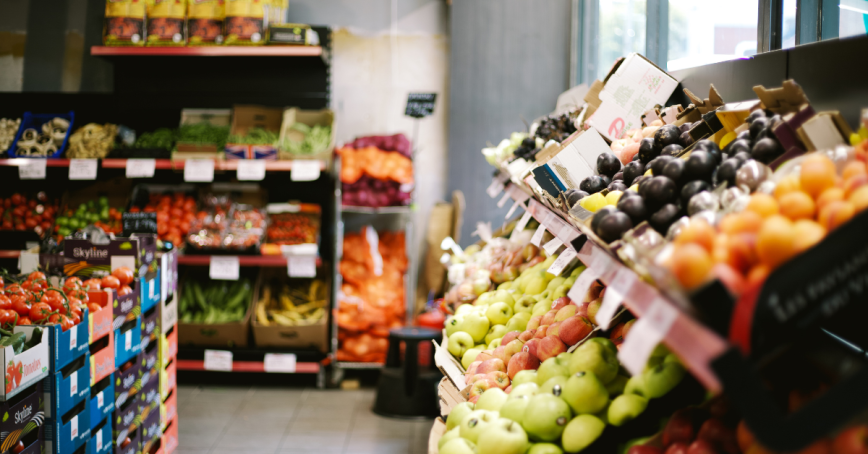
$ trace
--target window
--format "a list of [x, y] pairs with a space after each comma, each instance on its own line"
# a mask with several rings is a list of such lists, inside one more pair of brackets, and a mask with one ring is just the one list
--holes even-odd
[[839, 7], [840, 11], [839, 20], [839, 37], [847, 37], [860, 35], [868, 33], [868, 0], [840, 0]]
[[754, 55], [757, 49], [758, 0], [729, 0], [721, 1], [669, 0], [668, 53], [667, 69], [671, 71]]
[[607, 0], [599, 2], [599, 34], [597, 54], [598, 62], [596, 66], [596, 78], [603, 79], [606, 75], [617, 58], [634, 52], [645, 53], [646, 27], [646, 0]]

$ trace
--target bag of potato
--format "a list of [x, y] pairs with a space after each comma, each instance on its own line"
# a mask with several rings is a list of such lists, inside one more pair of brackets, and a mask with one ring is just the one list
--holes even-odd
[[236, 45], [260, 45], [264, 44], [265, 32], [264, 24], [265, 14], [265, 7], [269, 0], [227, 0], [226, 7], [225, 31], [227, 44]]
[[201, 45], [219, 45], [224, 43], [223, 27], [225, 16], [225, 4], [224, 0], [188, 0], [187, 7], [187, 22], [188, 44], [192, 46]]
[[186, 44], [186, 29], [185, 25], [186, 9], [187, 0], [147, 0], [147, 45], [152, 46], [182, 46]]
[[107, 0], [106, 4], [103, 37], [104, 44], [110, 46], [144, 46], [145, 4], [143, 0]]

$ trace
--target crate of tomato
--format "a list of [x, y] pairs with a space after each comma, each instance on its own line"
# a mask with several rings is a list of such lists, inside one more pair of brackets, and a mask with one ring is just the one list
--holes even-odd
[[280, 203], [267, 205], [266, 210], [268, 214], [268, 226], [266, 230], [266, 243], [261, 247], [263, 255], [277, 255], [281, 254], [280, 246], [302, 244], [318, 244], [321, 221], [321, 207], [315, 204], [299, 203]]

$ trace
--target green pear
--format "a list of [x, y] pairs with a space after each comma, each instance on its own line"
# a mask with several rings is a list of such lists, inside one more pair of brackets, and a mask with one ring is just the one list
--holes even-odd
[[561, 443], [565, 451], [569, 453], [577, 453], [585, 449], [601, 436], [605, 428], [605, 423], [598, 418], [592, 415], [585, 414], [578, 416], [569, 422], [563, 433]]
[[447, 430], [450, 430], [458, 426], [464, 418], [466, 416], [475, 409], [475, 405], [470, 402], [462, 402], [453, 407], [447, 418], [446, 423]]
[[564, 388], [568, 379], [566, 376], [553, 376], [541, 385], [538, 394], [542, 394], [545, 393], [554, 395], [558, 397], [562, 395]]
[[515, 303], [513, 309], [515, 313], [527, 312], [531, 313], [535, 304], [537, 301], [534, 296], [529, 295], [525, 295], [518, 299]]
[[561, 286], [566, 280], [566, 278], [562, 277], [556, 277], [549, 282], [546, 288], [546, 290], [550, 291], [554, 291], [557, 287]]
[[514, 315], [506, 324], [507, 332], [514, 331], [524, 331], [531, 316], [530, 313], [523, 312]]
[[604, 347], [612, 353], [612, 354], [617, 356], [618, 352], [618, 348], [610, 339], [603, 337], [592, 337], [586, 341], [583, 345], [596, 343]]
[[569, 371], [571, 375], [579, 372], [586, 371], [593, 372], [600, 381], [605, 384], [614, 379], [618, 372], [619, 364], [617, 356], [609, 351], [604, 347], [596, 343], [592, 344], [585, 343], [575, 351], [572, 354], [569, 365]]
[[612, 400], [608, 410], [608, 417], [609, 423], [615, 426], [620, 426], [636, 418], [646, 409], [648, 402], [647, 398], [633, 394], [623, 394]]
[[466, 371], [472, 363], [476, 358], [484, 349], [480, 349], [475, 347], [473, 348], [467, 349], [461, 358], [461, 363]]
[[525, 383], [532, 383], [536, 384], [537, 370], [527, 369], [526, 370], [522, 370], [515, 374], [511, 381], [511, 386], [512, 384], [514, 390], [518, 386]]
[[580, 265], [573, 269], [569, 276], [572, 278], [577, 278], [587, 267], [584, 265]]
[[519, 423], [521, 423], [523, 418], [524, 413], [530, 401], [532, 396], [524, 395], [514, 398], [512, 397], [512, 393], [510, 393], [510, 397], [507, 401], [501, 408], [499, 413], [501, 417], [509, 419]]
[[492, 340], [487, 346], [486, 349], [491, 350], [493, 350], [501, 345], [502, 337], [501, 338], [497, 338]]
[[506, 329], [505, 325], [501, 324], [493, 324], [489, 329], [488, 333], [485, 335], [484, 340], [487, 345], [496, 339], [502, 338], [506, 333]]
[[484, 314], [473, 312], [465, 316], [463, 321], [460, 322], [459, 327], [459, 331], [467, 333], [471, 336], [476, 343], [483, 341], [483, 340], [489, 329], [490, 325], [488, 318], [486, 318]]
[[539, 387], [536, 383], [528, 382], [517, 385], [517, 386], [513, 383], [511, 392], [509, 394], [509, 399], [518, 398], [524, 396], [533, 396], [539, 392]]
[[483, 392], [476, 403], [475, 409], [482, 410], [499, 411], [508, 398], [508, 395], [501, 389], [497, 387], [492, 387]]
[[648, 398], [658, 398], [664, 396], [680, 383], [685, 374], [685, 368], [679, 363], [662, 363], [653, 368], [647, 369], [642, 374], [644, 385], [644, 389]]
[[491, 325], [504, 325], [514, 314], [512, 307], [503, 302], [497, 302], [490, 305], [484, 314], [488, 318]]
[[502, 302], [506, 304], [511, 308], [515, 305], [515, 301], [512, 295], [509, 291], [505, 290], [498, 290], [495, 294], [491, 299], [492, 304], [498, 302]]
[[451, 440], [456, 438], [460, 438], [460, 427], [454, 427], [454, 428], [447, 430], [447, 432], [443, 434], [438, 442], [438, 450], [442, 450], [443, 445]]
[[527, 452], [527, 454], [563, 454], [563, 451], [558, 445], [550, 443], [535, 443], [531, 447]]
[[[456, 314], [448, 319], [445, 323], [445, 328], [447, 336], [451, 336], [455, 332], [459, 331], [458, 327], [463, 320], [465, 315], [460, 315]], [[459, 310], [462, 306], [459, 306]]]
[[567, 295], [570, 290], [572, 288], [566, 285], [561, 285], [554, 290], [551, 296], [552, 300], [556, 300], [559, 298], [567, 296]]
[[551, 255], [538, 265], [541, 269], [545, 269], [547, 270], [554, 262], [557, 258], [557, 256], [555, 255]]
[[629, 378], [622, 375], [617, 375], [614, 379], [605, 385], [606, 388], [610, 396], [615, 396], [624, 393], [625, 388]]
[[491, 424], [499, 418], [497, 411], [482, 410], [476, 409], [465, 416], [459, 425], [461, 438], [468, 440], [474, 443], [478, 440], [479, 435]]
[[462, 358], [466, 351], [474, 347], [473, 339], [470, 334], [459, 330], [448, 337], [447, 349], [455, 358]]
[[606, 388], [600, 381], [592, 371], [575, 373], [567, 381], [561, 396], [570, 407], [574, 414], [593, 414], [598, 412], [607, 405], [609, 398], [609, 394]]
[[555, 376], [569, 377], [569, 373], [568, 368], [561, 364], [556, 357], [546, 359], [537, 370], [537, 384], [543, 384], [549, 379]]
[[444, 444], [439, 451], [439, 454], [478, 454], [478, 450], [476, 444], [464, 438], [455, 438]]
[[522, 425], [531, 439], [538, 441], [545, 441], [552, 442], [559, 439], [571, 416], [571, 412], [568, 405], [561, 399], [551, 394], [538, 394], [533, 396], [525, 410], [522, 422]]
[[645, 388], [644, 378], [642, 374], [640, 374], [632, 377], [628, 380], [623, 391], [623, 394], [633, 394], [645, 397], [647, 397], [647, 392]]

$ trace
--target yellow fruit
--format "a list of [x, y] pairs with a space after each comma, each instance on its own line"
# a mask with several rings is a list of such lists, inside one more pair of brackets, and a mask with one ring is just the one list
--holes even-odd
[[609, 192], [606, 196], [606, 200], [608, 205], [617, 205], [618, 202], [623, 192], [619, 191], [611, 191], [613, 192]]
[[604, 206], [608, 205], [606, 199], [601, 193], [596, 193], [583, 198], [580, 202], [580, 205], [587, 210], [592, 212], [596, 212]]

